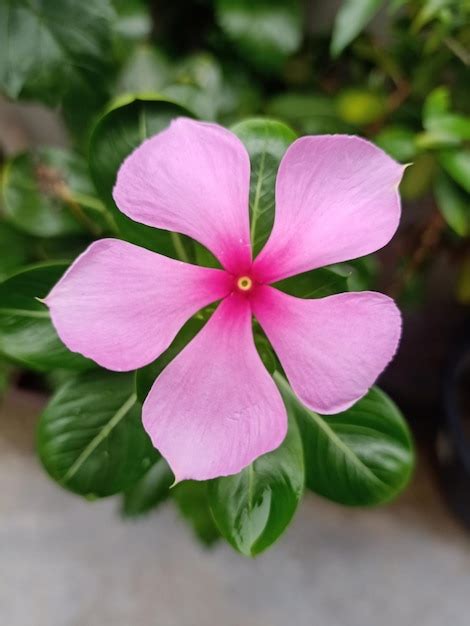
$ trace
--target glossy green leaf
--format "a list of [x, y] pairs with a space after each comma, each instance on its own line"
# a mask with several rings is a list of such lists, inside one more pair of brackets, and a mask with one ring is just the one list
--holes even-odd
[[277, 69], [284, 59], [299, 48], [302, 38], [302, 22], [299, 2], [295, 0], [258, 0], [254, 2], [250, 0], [216, 0], [216, 13], [219, 24], [228, 36], [236, 45], [240, 53], [251, 63], [261, 70], [268, 72]]
[[174, 481], [174, 477], [166, 462], [163, 458], [158, 458], [156, 461], [137, 482], [132, 485], [123, 495], [122, 511], [125, 516], [133, 517], [146, 513], [155, 508], [162, 502], [168, 498], [170, 494], [170, 487]]
[[112, 197], [112, 191], [120, 165], [129, 154], [147, 138], [165, 129], [176, 116], [192, 116], [186, 109], [174, 103], [156, 96], [127, 96], [120, 99], [100, 120], [93, 131], [90, 148], [90, 170], [97, 190], [101, 198], [112, 214], [120, 232], [126, 240], [169, 256], [186, 260], [182, 237], [176, 234], [143, 225], [128, 218], [117, 209]]
[[331, 54], [336, 58], [367, 25], [382, 4], [384, 0], [344, 0], [336, 16], [333, 31], [331, 45]]
[[441, 152], [439, 156], [439, 160], [441, 164], [450, 176], [462, 187], [468, 192], [470, 193], [470, 149], [462, 149], [460, 150], [450, 150]]
[[179, 332], [168, 349], [164, 352], [153, 362], [147, 366], [136, 371], [135, 374], [135, 386], [137, 396], [140, 402], [144, 402], [151, 388], [157, 377], [163, 370], [179, 353], [199, 331], [204, 324], [204, 320], [195, 316], [187, 322]]
[[320, 298], [339, 293], [348, 291], [348, 279], [353, 271], [339, 266], [334, 267], [323, 268], [305, 272], [278, 282], [273, 286], [285, 292], [300, 298]]
[[267, 239], [271, 230], [274, 219], [274, 213], [275, 199], [274, 194], [276, 177], [279, 164], [287, 148], [296, 138], [294, 131], [284, 124], [278, 121], [262, 118], [256, 118], [243, 121], [230, 128], [243, 142], [250, 156], [251, 166], [250, 195], [249, 203], [250, 207], [250, 229], [254, 255], [260, 251]]
[[0, 281], [4, 280], [7, 276], [17, 270], [23, 265], [25, 265], [30, 256], [31, 246], [29, 239], [4, 222], [2, 221], [0, 225]]
[[290, 420], [288, 433], [285, 440], [278, 449], [258, 458], [249, 466], [236, 475], [219, 478], [209, 482], [209, 495], [211, 510], [215, 521], [222, 535], [235, 549], [245, 555], [254, 556], [264, 551], [278, 539], [291, 521], [303, 493], [304, 483], [304, 467], [302, 445], [297, 425], [294, 420]]
[[41, 370], [47, 370], [55, 368], [68, 369], [85, 369], [93, 366], [92, 362], [78, 354], [70, 352], [61, 342], [51, 323], [47, 308], [37, 298], [45, 298], [53, 286], [65, 272], [67, 264], [58, 262], [39, 264], [23, 269], [0, 284], [0, 353], [26, 367]]
[[171, 495], [175, 502], [181, 514], [190, 525], [194, 533], [205, 545], [209, 546], [219, 539], [220, 534], [210, 512], [207, 483], [188, 480], [178, 484], [171, 491]]
[[308, 409], [300, 403], [283, 377], [275, 375], [291, 418], [295, 417], [299, 425], [304, 449], [307, 486], [316, 493], [339, 503], [354, 506], [379, 504], [395, 497], [407, 485], [413, 466], [413, 446], [408, 428], [396, 405], [381, 391], [375, 387], [362, 399], [349, 409], [336, 415], [322, 416]]
[[142, 426], [140, 406], [134, 391], [134, 383], [132, 374], [113, 373], [102, 370], [95, 370], [68, 381], [55, 393], [41, 416], [38, 431], [38, 448], [41, 461], [50, 475], [65, 488], [88, 497], [103, 497], [125, 490], [135, 483], [156, 460], [158, 456]]
[[110, 0], [94, 0], [90, 2], [78, 2], [74, 0], [61, 0], [59, 6], [56, 0], [43, 0], [39, 3], [28, 0], [3, 0], [0, 4], [0, 41], [5, 42], [5, 48], [0, 59], [0, 85], [11, 98], [25, 97], [37, 99], [49, 105], [58, 105], [69, 90], [79, 87], [83, 89], [94, 85], [95, 89], [106, 80], [110, 67], [109, 63], [114, 12]]
[[470, 197], [447, 176], [442, 171], [436, 181], [434, 189], [438, 207], [441, 213], [448, 224], [459, 236], [464, 237], [470, 234]]
[[5, 218], [17, 228], [28, 234], [41, 237], [52, 237], [88, 233], [94, 236], [100, 235], [106, 227], [106, 210], [96, 197], [92, 182], [89, 178], [86, 162], [77, 154], [56, 148], [40, 148], [33, 152], [23, 153], [8, 161], [4, 172], [2, 190]]

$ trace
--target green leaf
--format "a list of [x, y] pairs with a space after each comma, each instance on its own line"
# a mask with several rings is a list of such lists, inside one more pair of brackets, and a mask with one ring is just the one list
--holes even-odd
[[69, 490], [88, 497], [105, 497], [127, 489], [138, 480], [155, 461], [158, 456], [142, 426], [140, 406], [134, 391], [134, 383], [132, 374], [113, 373], [102, 370], [96, 370], [82, 375], [65, 383], [54, 395], [40, 418], [38, 433], [38, 447], [40, 458], [46, 470], [56, 481]]
[[282, 291], [301, 298], [320, 298], [339, 293], [348, 292], [348, 279], [352, 271], [339, 266], [327, 268], [323, 268], [305, 272], [278, 282], [274, 286]]
[[331, 45], [331, 53], [333, 57], [337, 57], [367, 25], [382, 4], [384, 0], [344, 0], [336, 16], [334, 24]]
[[205, 545], [209, 546], [219, 539], [220, 534], [210, 512], [208, 495], [206, 482], [189, 481], [185, 481], [175, 486], [170, 492], [181, 514], [191, 526], [195, 534]]
[[7, 276], [25, 264], [29, 258], [31, 245], [29, 239], [4, 222], [0, 222], [0, 281], [4, 280]]
[[294, 131], [282, 123], [275, 120], [256, 118], [243, 121], [230, 128], [243, 142], [250, 156], [251, 166], [250, 195], [249, 203], [250, 207], [251, 237], [254, 256], [260, 251], [267, 239], [271, 230], [274, 219], [274, 197], [275, 181], [279, 164], [287, 148], [296, 138]]
[[272, 116], [283, 120], [292, 125], [295, 129], [304, 134], [338, 133], [351, 131], [351, 126], [338, 118], [334, 98], [322, 94], [289, 92], [277, 95], [268, 102], [267, 113]]
[[28, 0], [3, 0], [0, 4], [0, 40], [6, 43], [0, 62], [0, 87], [12, 98], [25, 97], [39, 100], [50, 106], [60, 104], [64, 96], [72, 89], [101, 86], [106, 79], [110, 68], [111, 30], [114, 14], [112, 6], [108, 0], [94, 0], [90, 2], [78, 2], [74, 0], [61, 0], [60, 5], [54, 0], [43, 0], [39, 2]]
[[186, 109], [174, 103], [156, 96], [128, 96], [120, 99], [114, 105], [99, 121], [92, 134], [90, 148], [90, 168], [93, 181], [101, 198], [113, 216], [121, 234], [126, 240], [169, 256], [188, 260], [184, 258], [183, 237], [179, 235], [140, 224], [128, 218], [118, 210], [111, 196], [119, 167], [126, 157], [147, 138], [166, 128], [176, 116], [192, 116]]
[[470, 193], [470, 149], [463, 149], [459, 150], [454, 150], [442, 151], [439, 156], [440, 163], [450, 176], [462, 187], [468, 192]]
[[245, 555], [254, 556], [262, 552], [273, 544], [285, 530], [292, 519], [303, 493], [304, 483], [304, 470], [302, 444], [297, 426], [294, 420], [290, 420], [288, 433], [285, 440], [278, 449], [258, 458], [249, 466], [236, 475], [219, 478], [209, 482], [209, 497], [212, 514], [221, 533], [235, 549]]
[[405, 127], [395, 126], [390, 126], [385, 128], [373, 138], [374, 142], [386, 152], [394, 158], [401, 162], [406, 163], [411, 161], [416, 156], [416, 148], [415, 133], [411, 130]]
[[80, 234], [88, 232], [95, 236], [101, 234], [106, 225], [106, 210], [95, 196], [92, 183], [89, 177], [86, 163], [79, 155], [57, 148], [41, 148], [31, 152], [20, 154], [9, 161], [5, 168], [2, 187], [5, 218], [18, 229], [30, 235], [42, 237], [53, 237]]
[[280, 388], [290, 416], [296, 418], [300, 428], [304, 449], [307, 486], [316, 493], [339, 503], [352, 506], [375, 505], [392, 499], [406, 486], [412, 470], [414, 458], [411, 437], [402, 415], [390, 399], [376, 387], [372, 388], [366, 396], [349, 409], [336, 415], [321, 416], [302, 405], [293, 393], [285, 379], [277, 374], [276, 379]]
[[240, 53], [250, 62], [260, 70], [268, 72], [278, 69], [283, 60], [299, 48], [302, 38], [302, 22], [299, 2], [295, 0], [258, 0], [254, 2], [250, 0], [216, 0], [216, 13], [219, 24], [228, 36], [237, 46]]
[[455, 232], [459, 236], [464, 237], [470, 234], [470, 197], [464, 192], [447, 176], [442, 171], [436, 180], [434, 188], [437, 204], [440, 211], [447, 223]]
[[158, 92], [168, 83], [170, 76], [170, 66], [169, 62], [162, 52], [155, 47], [146, 43], [141, 43], [134, 48], [121, 71], [120, 75], [117, 82], [116, 93], [120, 94], [133, 93], [145, 93]]
[[168, 349], [153, 362], [147, 366], [136, 371], [135, 374], [135, 387], [137, 396], [140, 402], [144, 401], [157, 377], [163, 370], [179, 353], [199, 331], [204, 324], [204, 320], [200, 318], [194, 317], [187, 322], [179, 332]]
[[53, 286], [63, 274], [67, 267], [65, 263], [56, 262], [39, 264], [23, 269], [0, 284], [0, 353], [12, 360], [32, 369], [45, 370], [58, 368], [63, 369], [85, 369], [95, 366], [92, 362], [78, 354], [70, 352], [59, 339], [51, 323], [48, 309], [36, 298], [45, 298]]
[[156, 507], [162, 502], [168, 498], [170, 494], [170, 487], [174, 481], [174, 477], [166, 462], [163, 458], [159, 458], [136, 483], [133, 484], [123, 495], [122, 511], [125, 516], [131, 517], [141, 515], [148, 512]]
[[385, 116], [387, 109], [387, 101], [384, 94], [365, 88], [350, 88], [342, 91], [338, 96], [336, 102], [336, 108], [339, 118], [348, 124], [356, 126], [364, 126], [373, 123]]
[[425, 99], [423, 109], [423, 123], [425, 128], [429, 121], [436, 117], [446, 113], [450, 110], [451, 100], [450, 92], [448, 88], [449, 87], [441, 86], [432, 91]]

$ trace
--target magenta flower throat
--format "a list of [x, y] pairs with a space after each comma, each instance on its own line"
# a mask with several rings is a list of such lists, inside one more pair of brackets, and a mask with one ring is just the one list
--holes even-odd
[[303, 272], [366, 255], [384, 246], [397, 230], [400, 214], [398, 187], [404, 168], [363, 138], [340, 135], [303, 137], [294, 142], [284, 155], [277, 174], [275, 220], [269, 239], [257, 258], [252, 258], [249, 216], [250, 159], [244, 146], [234, 134], [220, 126], [181, 118], [137, 148], [120, 166], [113, 196], [120, 211], [139, 223], [188, 235], [210, 249], [224, 269], [212, 269], [184, 263], [113, 238], [94, 242], [72, 265], [46, 299], [55, 328], [65, 345], [113, 371], [131, 371], [149, 364], [168, 348], [182, 326], [202, 308], [220, 301], [206, 325], [158, 376], [143, 406], [143, 424], [154, 445], [170, 465], [177, 481], [192, 479], [202, 480], [237, 473], [259, 456], [280, 446], [287, 432], [287, 414], [279, 390], [260, 359], [253, 340], [252, 317], [257, 319], [278, 357], [292, 389], [304, 405], [321, 414], [340, 413], [362, 398], [395, 354], [401, 331], [401, 315], [391, 298], [375, 292], [352, 292], [316, 299], [295, 298], [271, 286], [274, 282]]

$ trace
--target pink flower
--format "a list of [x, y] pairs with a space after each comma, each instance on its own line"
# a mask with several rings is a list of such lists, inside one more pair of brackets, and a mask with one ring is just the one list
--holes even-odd
[[200, 480], [236, 473], [261, 455], [278, 447], [286, 435], [287, 417], [281, 394], [259, 358], [252, 335], [252, 314], [256, 317], [276, 352], [294, 392], [306, 406], [322, 414], [341, 412], [363, 397], [396, 352], [401, 330], [401, 316], [392, 299], [375, 292], [345, 293], [315, 300], [299, 299], [269, 286], [274, 282], [304, 271], [366, 255], [384, 246], [394, 234], [401, 214], [398, 187], [404, 168], [371, 143], [356, 137], [339, 135], [303, 137], [292, 144], [281, 161], [276, 183], [276, 212], [273, 230], [262, 252], [252, 261], [248, 207], [250, 163], [246, 149], [234, 134], [217, 125], [181, 118], [137, 148], [121, 165], [113, 195], [120, 210], [135, 221], [187, 235], [205, 245], [217, 258], [224, 269], [203, 268], [177, 261], [120, 240], [106, 239], [94, 243], [76, 260], [46, 299], [56, 331], [69, 349], [89, 357], [105, 368], [117, 371], [135, 370], [155, 360], [171, 343], [181, 326], [203, 306], [222, 300], [206, 325], [157, 378], [143, 406], [143, 424], [153, 443], [169, 463], [178, 481], [191, 478]]

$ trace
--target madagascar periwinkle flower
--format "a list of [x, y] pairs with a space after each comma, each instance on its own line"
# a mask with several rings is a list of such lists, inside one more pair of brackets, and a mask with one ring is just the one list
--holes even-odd
[[146, 366], [167, 349], [184, 323], [206, 305], [221, 301], [207, 323], [157, 378], [143, 406], [143, 425], [157, 448], [170, 465], [177, 479], [208, 479], [238, 472], [259, 456], [278, 447], [286, 436], [287, 414], [279, 390], [258, 355], [253, 338], [252, 316], [258, 321], [275, 350], [292, 389], [304, 405], [324, 415], [341, 412], [363, 397], [396, 352], [401, 330], [400, 313], [391, 298], [374, 292], [345, 293], [317, 299], [301, 299], [272, 287], [273, 282], [313, 269], [366, 255], [384, 246], [396, 231], [400, 214], [398, 187], [404, 168], [363, 138], [342, 135], [308, 136], [296, 140], [284, 155], [277, 174], [275, 220], [268, 242], [253, 261], [248, 210], [250, 162], [246, 149], [234, 134], [218, 125], [181, 118], [137, 148], [121, 165], [113, 193], [118, 208], [132, 220], [189, 236], [210, 249], [223, 269], [201, 267], [175, 260], [114, 238], [94, 242], [72, 265], [46, 299], [56, 330], [67, 347], [88, 357], [109, 370], [128, 371]]

